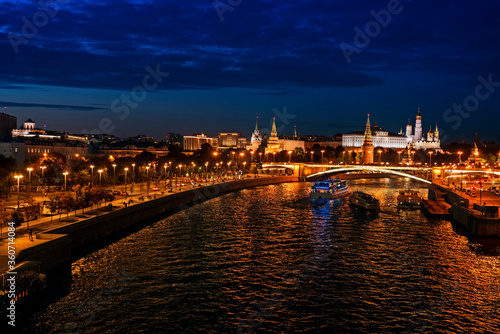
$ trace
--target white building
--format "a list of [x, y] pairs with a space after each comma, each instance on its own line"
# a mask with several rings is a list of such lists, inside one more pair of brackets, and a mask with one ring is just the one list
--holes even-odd
[[[408, 144], [409, 139], [405, 136], [400, 134], [391, 134], [383, 129], [375, 123], [371, 128], [371, 134], [373, 145], [374, 147], [378, 147], [394, 149], [404, 149]], [[347, 134], [342, 135], [342, 146], [347, 149], [353, 148], [351, 149], [361, 148], [363, 144], [365, 136], [365, 131], [355, 131], [355, 132]]]
[[258, 118], [257, 116], [256, 126], [254, 131], [251, 136], [251, 138], [250, 145], [247, 146], [247, 150], [252, 150], [257, 151], [260, 146], [262, 142], [262, 137], [260, 134], [259, 126], [258, 122]]
[[[420, 112], [420, 108], [418, 108], [418, 112], [416, 118], [414, 134], [410, 120], [406, 126], [406, 136], [409, 143], [411, 143], [414, 148], [418, 150], [421, 149], [425, 150], [430, 149], [441, 151], [439, 134], [439, 130], [437, 125], [434, 133], [431, 126], [429, 130], [426, 135], [423, 134], [422, 125], [422, 117]], [[403, 135], [402, 128], [398, 134]]]
[[[439, 135], [439, 131], [436, 124], [436, 129], [433, 133], [431, 128], [426, 135], [423, 134], [422, 125], [422, 118], [419, 107], [416, 119], [414, 133], [411, 122], [409, 121], [406, 127], [406, 133], [403, 133], [402, 128], [398, 134], [387, 132], [375, 123], [371, 128], [373, 143], [374, 147], [381, 147], [385, 149], [406, 149], [409, 143], [414, 149], [421, 149], [426, 150], [430, 148], [441, 152]], [[342, 147], [349, 149], [354, 149], [362, 147], [364, 139], [364, 132], [360, 131], [356, 131], [354, 132], [342, 135]]]

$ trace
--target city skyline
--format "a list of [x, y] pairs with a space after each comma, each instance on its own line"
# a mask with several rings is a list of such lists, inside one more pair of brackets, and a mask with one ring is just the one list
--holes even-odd
[[[3, 52], [0, 56], [3, 76], [0, 80], [0, 105], [21, 122], [29, 118], [52, 129], [74, 133], [101, 132], [123, 137], [145, 134], [160, 139], [168, 132], [187, 134], [202, 132], [213, 135], [225, 131], [238, 131], [249, 138], [253, 121], [259, 115], [262, 129], [271, 128], [272, 117], [277, 118], [278, 134], [292, 135], [295, 124], [300, 134], [332, 135], [362, 129], [367, 112], [384, 128], [392, 132], [399, 131], [420, 107], [428, 126], [438, 123], [443, 143], [465, 138], [470, 142], [478, 131], [482, 139], [498, 141], [495, 121], [499, 103], [500, 72], [498, 62], [498, 26], [495, 15], [499, 5], [491, 0], [477, 4], [447, 1], [439, 3], [404, 1], [359, 2], [355, 4], [307, 2], [293, 5], [242, 1], [232, 2], [218, 1], [195, 5], [178, 2], [158, 3], [150, 1], [63, 3], [33, 3], [29, 1], [0, 1], [5, 20], [1, 31]], [[468, 26], [463, 24], [459, 17], [467, 17]]]

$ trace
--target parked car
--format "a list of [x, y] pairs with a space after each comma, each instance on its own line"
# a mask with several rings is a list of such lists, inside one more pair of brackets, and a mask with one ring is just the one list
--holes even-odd
[[120, 191], [116, 190], [114, 192], [113, 190], [113, 195], [119, 195], [122, 193]]
[[127, 196], [130, 195], [126, 192], [122, 192], [121, 195], [123, 196]]
[[469, 196], [470, 195], [472, 197], [477, 197], [476, 193], [474, 192], [470, 192]]
[[152, 190], [155, 191], [159, 191], [159, 187], [153, 187]]

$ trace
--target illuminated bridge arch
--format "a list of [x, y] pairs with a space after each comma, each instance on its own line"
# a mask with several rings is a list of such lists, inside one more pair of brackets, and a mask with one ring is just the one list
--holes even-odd
[[321, 176], [332, 174], [336, 174], [345, 172], [364, 171], [369, 171], [383, 173], [388, 173], [396, 175], [403, 177], [407, 177], [424, 183], [431, 184], [432, 182], [423, 178], [407, 173], [403, 171], [399, 171], [394, 169], [374, 166], [356, 166], [352, 167], [348, 167], [334, 168], [320, 172], [312, 174], [306, 177], [306, 179], [310, 179]]

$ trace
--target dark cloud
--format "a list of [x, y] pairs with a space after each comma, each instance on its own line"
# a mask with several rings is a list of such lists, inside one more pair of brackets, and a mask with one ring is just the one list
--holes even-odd
[[[344, 102], [334, 110], [356, 110], [355, 114], [360, 117], [366, 113], [366, 91], [371, 90], [371, 99], [380, 104], [375, 109], [383, 109], [389, 99], [399, 99], [409, 111], [426, 98], [440, 99], [439, 108], [464, 99], [463, 92], [473, 92], [476, 76], [492, 73], [495, 78], [500, 78], [500, 30], [497, 17], [500, 10], [500, 2], [488, 0], [478, 3], [465, 0], [419, 1], [401, 0], [402, 13], [391, 16], [390, 23], [374, 36], [347, 62], [339, 46], [342, 42], [354, 45], [355, 27], [364, 30], [367, 23], [374, 21], [371, 11], [379, 12], [387, 9], [388, 0], [346, 2], [329, 0], [284, 2], [256, 0], [246, 0], [225, 13], [222, 23], [211, 0], [202, 2], [173, 0], [167, 1], [137, 0], [100, 2], [92, 0], [67, 2], [24, 44], [18, 45], [19, 52], [15, 52], [9, 41], [9, 34], [21, 35], [25, 18], [31, 22], [41, 9], [34, 1], [0, 1], [1, 21], [0, 30], [0, 88], [20, 90], [27, 85], [42, 85], [129, 91], [140, 83], [146, 74], [145, 67], [161, 64], [162, 70], [171, 73], [158, 90], [223, 90], [229, 88], [243, 88], [269, 99], [306, 97], [311, 90], [328, 90]], [[409, 97], [410, 93], [393, 97], [376, 98], [385, 88], [390, 95], [396, 76], [401, 84], [417, 88], [423, 95]], [[422, 72], [418, 82], [405, 82], [409, 72]], [[457, 94], [444, 97], [442, 90], [450, 91], [450, 85], [456, 85]], [[318, 113], [329, 109], [316, 107]], [[335, 104], [333, 99], [325, 104]]]
[[11, 107], [34, 108], [47, 108], [63, 110], [87, 111], [102, 110], [106, 110], [107, 108], [103, 106], [96, 106], [92, 107], [88, 106], [70, 105], [53, 104], [31, 103], [10, 102], [8, 101], [0, 101], [0, 106], [5, 107]]

